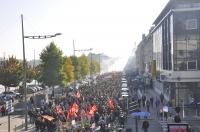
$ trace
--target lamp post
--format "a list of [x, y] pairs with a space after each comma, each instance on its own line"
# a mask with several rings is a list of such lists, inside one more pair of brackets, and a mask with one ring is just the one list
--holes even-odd
[[24, 74], [23, 83], [23, 88], [25, 91], [25, 130], [26, 132], [28, 128], [27, 117], [28, 112], [27, 103], [27, 92], [26, 83], [27, 77], [26, 79], [27, 71], [26, 63], [25, 52], [25, 45], [24, 40], [25, 38], [32, 39], [45, 39], [55, 37], [59, 35], [61, 35], [61, 33], [57, 33], [53, 35], [47, 35], [31, 36], [25, 36], [24, 33], [23, 17], [23, 16], [21, 13], [21, 17], [22, 31], [22, 36], [23, 52], [23, 76]]
[[[73, 39], [73, 52], [74, 60], [76, 55], [75, 54], [76, 52], [80, 52], [91, 51], [94, 50], [92, 48], [86, 49], [82, 49], [76, 50], [75, 47], [75, 43]], [[76, 75], [77, 67], [75, 63], [74, 68], [74, 91], [76, 88], [76, 78], [77, 80]]]

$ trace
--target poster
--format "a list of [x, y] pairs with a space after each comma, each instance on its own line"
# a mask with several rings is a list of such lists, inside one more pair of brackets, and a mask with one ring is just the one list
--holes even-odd
[[168, 124], [168, 132], [189, 132], [188, 129], [188, 124], [176, 123], [177, 124], [174, 123], [172, 124]]

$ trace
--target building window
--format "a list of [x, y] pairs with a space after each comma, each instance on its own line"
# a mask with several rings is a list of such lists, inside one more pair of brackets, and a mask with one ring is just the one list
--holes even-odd
[[188, 70], [196, 70], [197, 68], [197, 62], [195, 61], [188, 61]]
[[180, 71], [187, 71], [187, 65], [185, 61], [183, 60], [181, 61], [177, 61], [177, 70]]
[[186, 29], [188, 30], [197, 29], [197, 19], [190, 19], [186, 20]]
[[182, 58], [183, 56], [184, 58], [184, 50], [178, 50], [178, 57]]

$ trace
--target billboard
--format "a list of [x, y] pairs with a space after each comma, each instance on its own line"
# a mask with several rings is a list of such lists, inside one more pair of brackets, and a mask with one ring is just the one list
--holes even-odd
[[187, 123], [170, 123], [172, 124], [168, 124], [168, 132], [189, 132], [188, 125]]

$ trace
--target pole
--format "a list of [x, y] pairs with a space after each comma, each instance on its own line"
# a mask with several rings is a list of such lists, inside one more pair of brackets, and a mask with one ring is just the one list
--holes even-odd
[[164, 116], [164, 106], [162, 104], [162, 112], [163, 124], [162, 123], [163, 128], [163, 132], [165, 132], [164, 119], [165, 121]]
[[129, 113], [128, 108], [128, 95], [127, 98], [127, 112], [128, 110], [127, 115]]
[[101, 54], [99, 54], [99, 76], [101, 73]]
[[73, 39], [73, 47], [74, 61], [74, 91], [76, 88], [76, 70], [75, 57], [76, 57], [75, 54], [75, 44]]
[[10, 132], [10, 114], [8, 114], [8, 132]]
[[182, 111], [183, 115], [183, 120], [185, 118], [185, 114], [184, 105], [184, 98], [183, 101], [182, 105], [183, 109], [183, 113]]
[[90, 79], [92, 79], [92, 74], [93, 70], [92, 65], [92, 51], [91, 53], [91, 57], [90, 55], [91, 59], [90, 70]]
[[139, 117], [135, 116], [135, 122], [136, 128], [136, 132], [138, 132], [138, 118]]
[[24, 72], [23, 70], [24, 74], [23, 83], [23, 88], [25, 91], [25, 131], [27, 131], [27, 127], [28, 129], [27, 124], [27, 96], [26, 81], [26, 65], [25, 54], [25, 50], [24, 37], [24, 33], [23, 20], [23, 16], [21, 13], [21, 17], [22, 31], [22, 36], [23, 50], [23, 66]]
[[178, 107], [180, 105], [179, 98], [179, 85], [178, 88]]
[[[33, 68], [35, 71], [35, 48], [34, 51], [34, 57]], [[36, 85], [36, 78], [35, 80], [35, 87]]]

